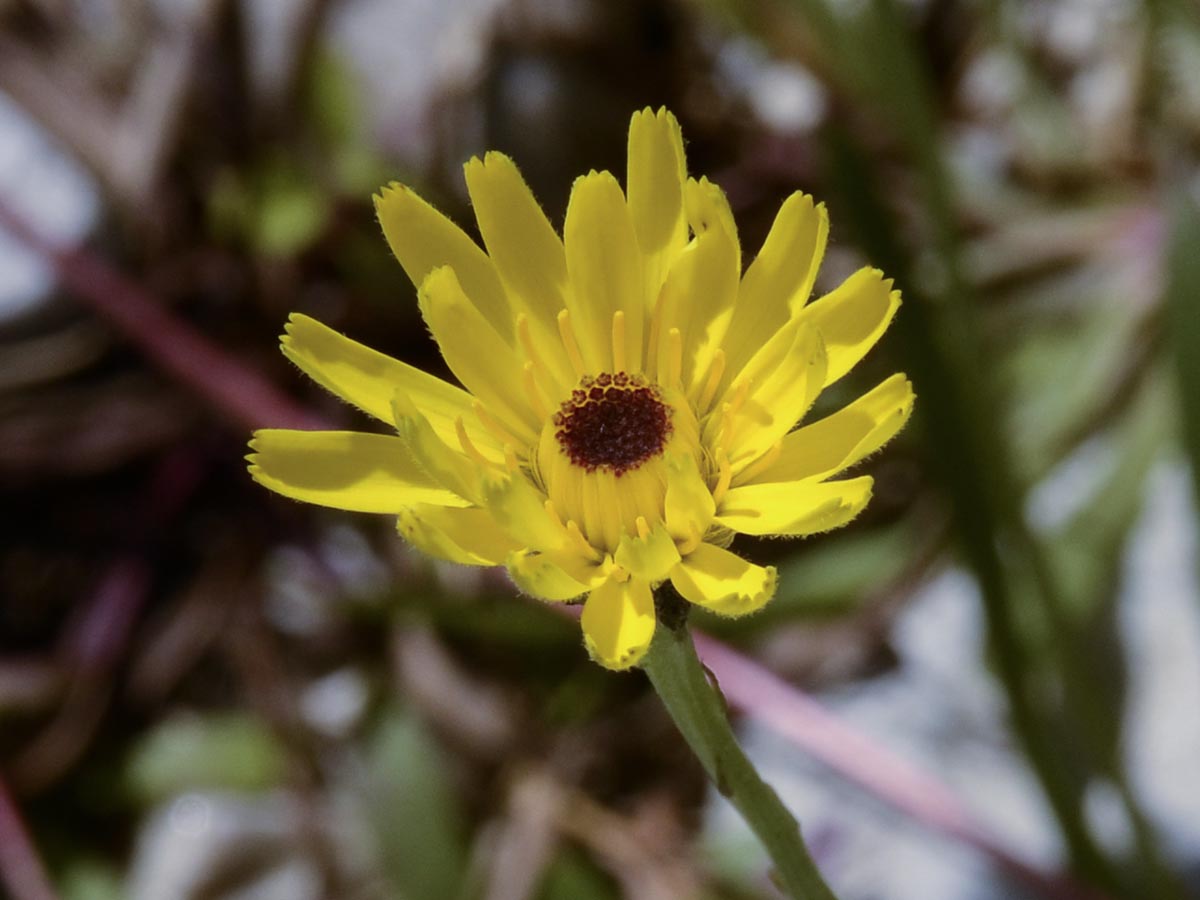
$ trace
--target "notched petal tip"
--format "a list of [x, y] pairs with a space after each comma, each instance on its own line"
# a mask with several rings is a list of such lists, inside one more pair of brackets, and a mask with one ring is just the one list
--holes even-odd
[[650, 647], [650, 642], [631, 648], [619, 656], [609, 658], [605, 657], [603, 651], [584, 633], [584, 640], [585, 647], [591, 659], [610, 671], [627, 671], [636, 667], [641, 661]]
[[680, 561], [680, 555], [673, 539], [664, 524], [660, 524], [643, 537], [637, 537], [627, 534], [623, 536], [614, 557], [614, 562], [633, 575], [651, 584], [655, 584], [665, 579], [671, 570]]
[[427, 295], [431, 292], [452, 289], [458, 292], [461, 288], [454, 268], [448, 264], [432, 267], [422, 280], [418, 288], [419, 295]]
[[474, 163], [482, 166], [486, 168], [497, 166], [502, 166], [508, 168], [519, 169], [512, 157], [500, 151], [494, 150], [489, 150], [484, 153], [482, 158], [475, 156], [470, 160], [468, 164]]
[[632, 578], [622, 584], [610, 579], [591, 591], [584, 606], [581, 622], [585, 646], [592, 659], [607, 668], [614, 670], [626, 670], [638, 664], [649, 648], [654, 636], [656, 621], [652, 594], [648, 584]]
[[393, 196], [397, 194], [404, 195], [410, 194], [412, 189], [398, 181], [393, 180], [378, 189], [372, 196], [373, 203], [377, 211], [382, 204], [393, 199]]
[[511, 553], [505, 561], [506, 568], [512, 581], [520, 591], [545, 602], [570, 602], [584, 596], [590, 590], [589, 585], [580, 581], [564, 570], [546, 555], [529, 549], [523, 549]]
[[487, 151], [483, 156], [473, 155], [463, 164], [464, 179], [470, 189], [471, 182], [478, 178], [490, 168], [506, 164], [515, 166], [510, 158], [503, 154], [496, 151]]
[[706, 542], [698, 547], [675, 567], [671, 575], [672, 583], [681, 596], [690, 602], [723, 616], [738, 617], [756, 612], [764, 607], [774, 596], [778, 580], [777, 570], [772, 566], [763, 567], [750, 563], [734, 553]]

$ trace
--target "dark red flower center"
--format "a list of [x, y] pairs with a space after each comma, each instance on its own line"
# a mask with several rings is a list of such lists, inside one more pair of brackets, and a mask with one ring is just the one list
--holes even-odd
[[555, 416], [556, 438], [572, 463], [590, 472], [602, 469], [610, 470], [618, 477], [661, 453], [672, 431], [670, 408], [663, 402], [658, 386], [648, 384], [639, 376], [620, 372], [613, 374], [604, 373], [594, 378], [586, 376]]

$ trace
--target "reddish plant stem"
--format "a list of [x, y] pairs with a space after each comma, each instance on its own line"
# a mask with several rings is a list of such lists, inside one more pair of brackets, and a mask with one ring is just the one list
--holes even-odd
[[0, 198], [0, 226], [53, 265], [61, 283], [104, 318], [157, 365], [238, 424], [250, 428], [266, 426], [311, 429], [326, 427], [320, 419], [304, 410], [259, 373], [210, 343], [199, 333], [170, 314], [163, 303], [94, 254], [83, 248], [63, 249], [36, 233], [21, 216]]
[[0, 777], [0, 880], [13, 900], [58, 900], [58, 895], [52, 886], [39, 854], [33, 844], [17, 806], [4, 780]]

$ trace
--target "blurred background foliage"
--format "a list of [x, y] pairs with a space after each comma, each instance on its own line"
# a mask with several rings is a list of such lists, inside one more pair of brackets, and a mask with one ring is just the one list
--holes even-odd
[[501, 573], [447, 568], [411, 554], [387, 521], [293, 505], [250, 484], [241, 463], [249, 427], [287, 424], [296, 407], [350, 428], [364, 423], [291, 369], [275, 348], [288, 312], [305, 312], [382, 351], [447, 375], [374, 221], [369, 194], [391, 179], [411, 184], [460, 224], [472, 223], [459, 167], [470, 155], [497, 148], [514, 157], [558, 225], [574, 176], [595, 167], [621, 172], [631, 111], [666, 103], [682, 120], [691, 167], [727, 190], [750, 256], [788, 193], [805, 189], [830, 206], [833, 234], [818, 291], [869, 261], [897, 280], [906, 302], [886, 341], [822, 404], [835, 408], [899, 368], [911, 374], [920, 400], [909, 431], [866, 466], [878, 483], [869, 512], [844, 532], [798, 543], [746, 543], [742, 551], [781, 567], [781, 593], [763, 614], [736, 623], [705, 616], [696, 623], [828, 703], [871, 740], [940, 775], [997, 843], [981, 854], [844, 785], [778, 737], [748, 726], [746, 741], [801, 817], [819, 860], [843, 898], [1200, 897], [1200, 655], [1190, 471], [1200, 471], [1200, 9], [1186, 0], [534, 0], [0, 0], [0, 558], [0, 800], [0, 869], [15, 900], [47, 900], [29, 866], [41, 861], [62, 900], [774, 897], [762, 856], [707, 786], [639, 675], [614, 676], [586, 661], [575, 624], [515, 595]]

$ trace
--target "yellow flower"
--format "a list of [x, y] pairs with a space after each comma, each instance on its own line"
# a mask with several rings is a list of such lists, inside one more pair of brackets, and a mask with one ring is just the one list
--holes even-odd
[[586, 598], [581, 621], [586, 645], [595, 660], [617, 670], [639, 662], [656, 627], [652, 588], [668, 579], [687, 601], [726, 615], [741, 615], [760, 609], [776, 591], [776, 570], [751, 563], [726, 550], [735, 533], [795, 537], [826, 531], [853, 520], [870, 498], [872, 478], [830, 479], [883, 445], [904, 426], [913, 405], [911, 385], [903, 375], [894, 375], [839, 412], [793, 431], [823, 388], [841, 378], [878, 340], [899, 306], [899, 295], [878, 270], [863, 268], [826, 296], [808, 304], [829, 228], [824, 207], [800, 192], [786, 199], [762, 248], [743, 275], [739, 240], [728, 203], [716, 184], [687, 178], [680, 128], [670, 112], [645, 110], [632, 116], [626, 193], [609, 172], [591, 172], [575, 181], [560, 239], [509, 158], [494, 152], [465, 164], [466, 181], [486, 251], [406, 187], [393, 183], [374, 199], [389, 246], [419, 291], [420, 311], [462, 389], [358, 344], [303, 315], [291, 315], [282, 352], [318, 383], [396, 430], [398, 435], [260, 430], [253, 438], [250, 470], [256, 481], [288, 497], [341, 509], [397, 515], [399, 534], [433, 557], [474, 565], [505, 565], [519, 589], [549, 602]]

